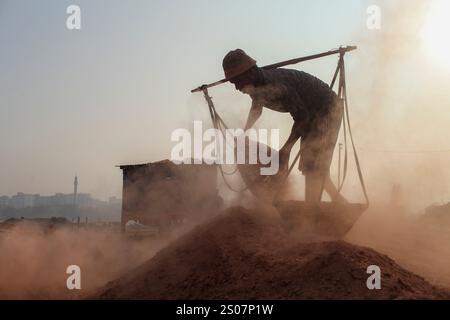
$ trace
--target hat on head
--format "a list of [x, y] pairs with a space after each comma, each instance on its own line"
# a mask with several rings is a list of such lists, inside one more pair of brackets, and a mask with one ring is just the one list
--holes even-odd
[[230, 80], [230, 79], [239, 75], [247, 71], [256, 65], [256, 61], [249, 56], [241, 49], [237, 49], [232, 51], [231, 51], [224, 57], [223, 62], [223, 67], [225, 75], [226, 80]]

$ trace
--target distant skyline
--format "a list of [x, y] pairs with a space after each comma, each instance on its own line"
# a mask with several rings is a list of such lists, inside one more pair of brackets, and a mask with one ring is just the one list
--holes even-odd
[[[0, 198], [5, 196], [10, 197], [15, 196], [19, 194], [34, 195], [46, 196], [50, 196], [58, 194], [63, 194], [72, 195], [76, 193], [77, 195], [81, 194], [85, 195], [91, 193], [85, 192], [81, 189], [81, 193], [78, 186], [80, 185], [79, 181], [78, 176], [74, 176], [77, 178], [77, 183], [76, 192], [74, 189], [74, 180], [72, 180], [72, 190], [65, 190], [67, 189], [56, 191], [52, 191], [49, 193], [44, 194], [37, 192], [32, 192], [34, 191], [28, 192], [24, 192], [20, 190], [15, 191], [13, 194], [9, 195], [4, 194], [0, 194]], [[113, 198], [119, 198], [115, 195], [110, 195], [105, 198], [100, 198], [103, 200], [107, 200]]]
[[[201, 94], [190, 94], [190, 89], [222, 78], [222, 58], [230, 50], [242, 47], [262, 65], [328, 50], [343, 45], [358, 45], [359, 49], [347, 57], [348, 88], [355, 136], [372, 195], [379, 198], [388, 193], [392, 184], [399, 183], [409, 188], [406, 193], [419, 195], [413, 199], [425, 203], [450, 198], [450, 171], [447, 154], [421, 155], [373, 154], [372, 150], [428, 150], [450, 148], [448, 127], [450, 98], [446, 86], [450, 81], [450, 73], [433, 61], [423, 49], [417, 36], [419, 25], [426, 14], [422, 1], [353, 0], [341, 1], [317, 0], [268, 1], [146, 0], [123, 1], [117, 0], [78, 1], [54, 0], [1, 0], [0, 5], [0, 40], [2, 44], [0, 59], [0, 162], [0, 194], [12, 196], [15, 192], [50, 194], [56, 190], [70, 193], [74, 174], [78, 173], [80, 190], [101, 199], [121, 195], [122, 173], [116, 165], [151, 162], [169, 158], [172, 145], [169, 134], [176, 128], [191, 128], [193, 120], [210, 120]], [[227, 84], [210, 90], [219, 111], [234, 127], [243, 127], [250, 100]], [[309, 72], [329, 83], [336, 64], [336, 56], [291, 67]], [[292, 123], [289, 117], [265, 111], [258, 126], [280, 127], [283, 139], [287, 136]], [[383, 11], [381, 31], [371, 31], [366, 28], [367, 6], [378, 4]], [[66, 27], [66, 8], [73, 3], [81, 7], [82, 30], [69, 31]], [[351, 176], [347, 191], [356, 193], [355, 198], [360, 197], [355, 177]]]

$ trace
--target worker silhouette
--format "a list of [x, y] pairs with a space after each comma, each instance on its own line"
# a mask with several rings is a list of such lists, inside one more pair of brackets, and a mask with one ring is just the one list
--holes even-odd
[[289, 138], [279, 151], [280, 169], [284, 174], [288, 171], [289, 159], [292, 148], [299, 138], [301, 138], [299, 169], [305, 177], [305, 201], [320, 201], [324, 189], [334, 202], [347, 202], [340, 194], [330, 178], [330, 167], [343, 116], [343, 104], [336, 94], [328, 85], [312, 75], [301, 71], [288, 69], [273, 69], [265, 70], [257, 66], [256, 61], [249, 56], [241, 49], [236, 49], [228, 53], [223, 60], [223, 67], [226, 79], [235, 85], [236, 89], [250, 96], [252, 100], [252, 104], [244, 130], [251, 128], [261, 115], [263, 107], [279, 112], [290, 113], [293, 118], [294, 122]]

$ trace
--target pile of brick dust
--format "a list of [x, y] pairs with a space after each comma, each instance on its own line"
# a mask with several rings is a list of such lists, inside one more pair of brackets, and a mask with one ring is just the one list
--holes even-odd
[[[94, 294], [93, 298], [100, 299], [423, 299], [449, 299], [450, 295], [447, 291], [434, 287], [421, 277], [402, 268], [386, 255], [382, 255], [371, 249], [357, 246], [341, 241], [322, 241], [306, 242], [295, 237], [285, 231], [279, 218], [239, 207], [235, 207], [228, 210], [212, 220], [199, 226], [170, 244], [141, 266], [116, 280], [109, 283]], [[369, 275], [366, 268], [371, 265], [379, 266], [381, 271], [381, 290], [369, 290], [366, 283]]]

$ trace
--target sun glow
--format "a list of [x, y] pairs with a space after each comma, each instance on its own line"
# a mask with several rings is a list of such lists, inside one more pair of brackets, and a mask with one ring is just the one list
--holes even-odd
[[450, 68], [450, 0], [433, 0], [431, 7], [421, 32], [421, 37], [427, 51], [432, 59], [438, 64]]

